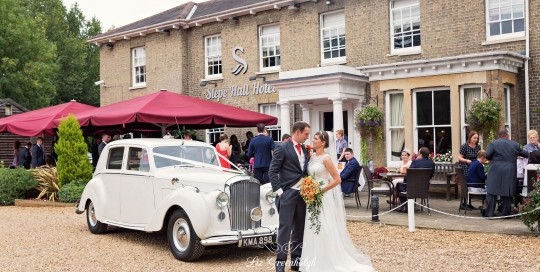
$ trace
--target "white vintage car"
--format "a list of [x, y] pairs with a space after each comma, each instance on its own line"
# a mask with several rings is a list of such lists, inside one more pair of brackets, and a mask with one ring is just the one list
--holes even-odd
[[201, 142], [170, 139], [130, 139], [114, 141], [108, 144], [102, 152], [92, 179], [86, 185], [76, 211], [79, 215], [86, 210], [87, 224], [91, 233], [98, 234], [105, 233], [108, 225], [150, 232], [166, 230], [169, 246], [175, 258], [184, 261], [195, 261], [202, 255], [205, 247], [237, 243], [239, 247], [258, 246], [275, 243], [278, 224], [278, 216], [275, 205], [275, 196], [269, 184], [261, 186], [257, 180], [239, 171], [223, 169], [219, 164], [218, 154], [213, 146]]

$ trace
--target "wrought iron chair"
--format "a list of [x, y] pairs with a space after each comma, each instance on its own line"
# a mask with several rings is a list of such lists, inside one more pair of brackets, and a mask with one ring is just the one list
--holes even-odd
[[[408, 199], [414, 199], [421, 198], [421, 204], [427, 204], [428, 209], [428, 213], [430, 216], [429, 201], [429, 192], [430, 180], [433, 174], [433, 170], [430, 168], [410, 168], [407, 170], [406, 179], [407, 188], [406, 192], [400, 192], [399, 195]], [[423, 207], [420, 208], [423, 210]]]
[[[390, 181], [383, 179], [373, 179], [370, 171], [368, 166], [362, 166], [362, 171], [366, 173], [367, 182], [368, 186], [368, 200], [366, 208], [368, 210], [371, 204], [371, 199], [372, 195], [380, 195], [389, 196], [390, 208], [392, 208], [392, 203], [394, 203], [393, 195], [394, 189], [393, 185]], [[375, 187], [374, 184], [380, 184]]]
[[360, 180], [360, 176], [362, 175], [363, 169], [361, 168], [357, 173], [356, 177], [356, 181], [354, 185], [354, 193], [356, 202], [358, 209], [361, 205], [361, 201], [359, 196]]
[[456, 173], [458, 178], [458, 182], [460, 187], [460, 203], [458, 211], [459, 214], [461, 210], [464, 210], [464, 214], [466, 215], [467, 211], [467, 209], [462, 209], [461, 204], [461, 203], [465, 203], [471, 205], [471, 196], [477, 196], [481, 198], [483, 203], [483, 201], [486, 196], [486, 191], [484, 190], [475, 190], [471, 188], [469, 188], [469, 185], [474, 185], [479, 184], [481, 183], [467, 183], [466, 177], [465, 176], [464, 171], [462, 168], [456, 167], [455, 170]]

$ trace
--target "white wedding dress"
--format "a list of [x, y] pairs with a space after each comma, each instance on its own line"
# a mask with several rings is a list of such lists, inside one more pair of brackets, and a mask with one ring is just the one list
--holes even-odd
[[[339, 185], [323, 194], [322, 208], [319, 217], [321, 225], [320, 232], [315, 235], [315, 228], [310, 228], [310, 215], [307, 211], [304, 234], [301, 261], [300, 266], [300, 271], [341, 271], [345, 272], [362, 271], [375, 271], [371, 264], [370, 259], [356, 248], [349, 236], [346, 225], [345, 210], [341, 188]], [[319, 156], [314, 154], [310, 158], [308, 166], [308, 173], [317, 180], [322, 180], [327, 184], [331, 177], [323, 163], [324, 158], [331, 155], [326, 154]]]

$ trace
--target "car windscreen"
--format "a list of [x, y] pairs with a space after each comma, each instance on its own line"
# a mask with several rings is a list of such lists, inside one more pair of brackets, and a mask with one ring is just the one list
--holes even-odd
[[176, 158], [190, 160], [212, 165], [219, 165], [217, 157], [213, 148], [209, 147], [201, 146], [161, 146], [155, 147], [153, 149], [154, 156], [153, 156], [156, 168], [159, 168], [177, 165], [189, 165], [189, 162], [178, 160], [172, 158], [168, 158], [169, 156]]

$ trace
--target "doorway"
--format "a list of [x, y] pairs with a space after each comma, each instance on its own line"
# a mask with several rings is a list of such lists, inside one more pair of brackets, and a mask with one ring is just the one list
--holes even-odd
[[[333, 123], [333, 112], [323, 112], [322, 129], [322, 130], [327, 131], [333, 131], [334, 128]], [[348, 129], [348, 116], [347, 111], [343, 111], [343, 122], [345, 135], [345, 139], [348, 139], [349, 132]]]

